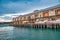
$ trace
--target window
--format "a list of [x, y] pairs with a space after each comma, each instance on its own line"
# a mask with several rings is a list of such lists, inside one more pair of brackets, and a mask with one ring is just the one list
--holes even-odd
[[40, 16], [41, 18], [41, 15]]
[[46, 12], [45, 11], [44, 16], [48, 16], [48, 12]]
[[58, 10], [57, 13], [60, 14], [60, 10]]

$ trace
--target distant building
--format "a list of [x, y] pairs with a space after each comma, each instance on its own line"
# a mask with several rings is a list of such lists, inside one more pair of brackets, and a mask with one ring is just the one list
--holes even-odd
[[32, 13], [26, 15], [22, 15], [18, 17], [14, 18], [13, 19], [12, 23], [15, 24], [23, 24], [30, 23], [34, 23], [40, 21], [42, 21], [49, 20], [47, 21], [52, 20], [60, 20], [60, 5], [56, 5], [56, 6], [51, 7], [41, 10], [36, 10]]

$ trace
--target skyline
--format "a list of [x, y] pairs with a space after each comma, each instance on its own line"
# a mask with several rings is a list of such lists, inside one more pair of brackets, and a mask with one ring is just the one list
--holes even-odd
[[33, 12], [35, 10], [39, 10], [47, 8], [53, 6], [60, 4], [60, 1], [58, 0], [44, 0], [46, 1], [42, 0], [0, 0], [0, 5], [1, 3], [0, 8], [0, 22], [5, 21], [11, 21], [13, 17], [15, 17], [21, 15], [27, 14]]

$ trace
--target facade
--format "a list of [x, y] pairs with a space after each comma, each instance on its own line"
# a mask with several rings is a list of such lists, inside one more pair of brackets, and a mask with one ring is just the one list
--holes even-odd
[[31, 23], [35, 23], [36, 22], [48, 20], [48, 21], [51, 20], [60, 20], [60, 5], [56, 5], [56, 6], [45, 9], [41, 10], [35, 10], [35, 11], [31, 13], [26, 15], [22, 15], [18, 17], [14, 18], [13, 19], [12, 23], [15, 24], [22, 24]]

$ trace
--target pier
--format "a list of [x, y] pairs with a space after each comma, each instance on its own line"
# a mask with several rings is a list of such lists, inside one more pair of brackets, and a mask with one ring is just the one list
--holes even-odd
[[36, 28], [57, 28], [55, 29], [60, 28], [60, 5], [58, 5], [44, 9], [40, 10], [35, 10], [31, 13], [25, 15], [21, 15], [17, 17], [12, 19], [12, 23], [11, 24], [15, 26], [25, 27]]
[[58, 23], [48, 23], [44, 24], [26, 24], [14, 25], [12, 26], [18, 27], [16, 26], [20, 27], [24, 27], [35, 28], [49, 28], [56, 29], [60, 29], [60, 24]]

